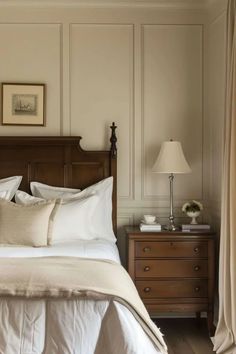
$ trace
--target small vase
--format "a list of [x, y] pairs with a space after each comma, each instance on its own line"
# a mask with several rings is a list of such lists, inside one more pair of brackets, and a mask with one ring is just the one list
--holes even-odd
[[196, 225], [197, 223], [196, 218], [200, 215], [200, 211], [198, 211], [192, 212], [190, 211], [186, 213], [188, 216], [192, 218], [191, 222], [189, 223], [192, 225]]

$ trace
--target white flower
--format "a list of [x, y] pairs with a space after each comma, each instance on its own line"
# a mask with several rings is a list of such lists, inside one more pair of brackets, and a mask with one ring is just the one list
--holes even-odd
[[200, 202], [193, 200], [190, 202], [186, 202], [182, 207], [182, 211], [186, 213], [189, 211], [199, 211], [203, 210], [203, 206]]
[[185, 212], [186, 212], [186, 208], [191, 205], [189, 204], [191, 203], [187, 202], [182, 206], [182, 211]]
[[203, 210], [203, 206], [200, 202], [193, 200], [193, 204], [194, 203], [199, 206], [200, 210]]

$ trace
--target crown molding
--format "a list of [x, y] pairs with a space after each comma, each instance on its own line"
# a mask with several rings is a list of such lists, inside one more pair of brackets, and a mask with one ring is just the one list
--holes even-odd
[[154, 8], [171, 9], [201, 9], [205, 8], [211, 3], [218, 0], [0, 0], [0, 6], [3, 7], [61, 7], [129, 7], [146, 8], [150, 7]]

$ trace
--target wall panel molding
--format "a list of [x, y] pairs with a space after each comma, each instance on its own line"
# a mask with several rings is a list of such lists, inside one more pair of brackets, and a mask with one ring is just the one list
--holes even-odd
[[[202, 154], [203, 146], [202, 132], [203, 122], [203, 112], [202, 108], [203, 102], [203, 39], [202, 35], [203, 29], [202, 25], [155, 25], [142, 25], [142, 124], [142, 173], [141, 192], [143, 201], [157, 199], [165, 201], [169, 194], [168, 176], [151, 175], [151, 167], [154, 162], [162, 141], [172, 138], [181, 141], [188, 161], [193, 169], [192, 177], [183, 176], [175, 178], [175, 187], [179, 195], [183, 195], [185, 199], [189, 198], [202, 199], [203, 187], [203, 158]], [[162, 186], [158, 193], [155, 193], [155, 184], [161, 183]], [[193, 139], [195, 143], [192, 148], [191, 129], [194, 129]], [[183, 193], [186, 185], [190, 185], [188, 191]], [[169, 45], [175, 35], [175, 42]], [[189, 74], [190, 80], [186, 75], [185, 70]], [[168, 61], [168, 69], [164, 62]], [[190, 96], [191, 88], [194, 94]], [[183, 54], [183, 48], [185, 48], [185, 54]], [[162, 83], [158, 85], [158, 79]], [[156, 130], [156, 136], [152, 132]], [[192, 55], [193, 51], [197, 56]], [[169, 88], [170, 92], [168, 97]]]
[[61, 49], [62, 44], [61, 27], [60, 23], [55, 24], [54, 22], [44, 23], [38, 20], [36, 23], [17, 23], [8, 22], [0, 23], [0, 37], [1, 65], [0, 82], [37, 83], [44, 83], [46, 86], [46, 127], [22, 126], [0, 126], [0, 135], [61, 135], [62, 104], [61, 89], [62, 84]]
[[209, 25], [208, 30], [208, 39], [209, 45], [208, 58], [208, 74], [207, 78], [208, 82], [208, 92], [207, 111], [208, 129], [205, 133], [207, 134], [209, 141], [209, 150], [208, 161], [209, 167], [208, 198], [210, 203], [214, 202], [216, 203], [220, 203], [221, 197], [221, 182], [222, 174], [223, 152], [223, 138], [224, 124], [225, 106], [226, 72], [226, 13], [224, 12], [218, 15]]
[[61, 97], [63, 98], [62, 101], [62, 112], [61, 131], [62, 135], [71, 135], [70, 116], [70, 76], [71, 78], [70, 71], [70, 27], [69, 23], [64, 23], [62, 27], [62, 39], [61, 62], [61, 68], [62, 72], [61, 76], [63, 81]]
[[50, 8], [52, 6], [57, 6], [58, 8], [65, 7], [72, 7], [76, 8], [85, 7], [89, 8], [94, 7], [102, 8], [107, 7], [115, 8], [119, 7], [124, 8], [130, 7], [135, 8], [157, 8], [164, 9], [162, 8], [180, 9], [184, 10], [188, 9], [193, 10], [205, 9], [207, 5], [209, 5], [215, 2], [215, 0], [152, 0], [144, 1], [144, 0], [136, 2], [132, 0], [68, 0], [6, 0], [0, 0], [0, 6], [5, 7], [20, 6], [29, 7], [40, 7], [45, 6]]
[[[102, 148], [108, 141], [104, 135], [104, 121], [108, 124], [115, 120], [118, 127], [117, 131], [118, 139], [118, 174], [120, 182], [118, 186], [119, 199], [133, 199], [134, 173], [133, 174], [134, 144], [134, 33], [134, 28], [133, 24], [120, 24], [114, 23], [110, 24], [102, 23], [98, 24], [94, 23], [87, 24], [73, 23], [70, 26], [70, 87], [71, 95], [70, 99], [71, 115], [71, 134], [72, 131], [89, 138], [85, 141], [91, 149]], [[90, 129], [93, 123], [95, 131]]]

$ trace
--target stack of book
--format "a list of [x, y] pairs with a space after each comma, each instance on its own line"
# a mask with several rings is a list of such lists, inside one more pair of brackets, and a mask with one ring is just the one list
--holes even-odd
[[140, 225], [140, 231], [145, 231], [145, 232], [149, 231], [150, 232], [161, 231], [161, 224], [154, 222], [156, 223], [152, 223], [148, 224], [150, 223], [141, 222]]
[[182, 231], [201, 230], [210, 230], [210, 225], [208, 224], [183, 224], [182, 227]]

